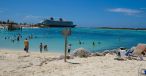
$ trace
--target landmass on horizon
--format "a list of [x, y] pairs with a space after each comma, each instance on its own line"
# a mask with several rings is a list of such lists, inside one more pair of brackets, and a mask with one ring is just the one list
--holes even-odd
[[146, 28], [123, 28], [125, 27], [122, 28], [118, 27], [120, 28], [112, 27], [97, 27], [97, 29], [112, 29], [119, 30], [117, 29], [122, 30], [146, 30]]

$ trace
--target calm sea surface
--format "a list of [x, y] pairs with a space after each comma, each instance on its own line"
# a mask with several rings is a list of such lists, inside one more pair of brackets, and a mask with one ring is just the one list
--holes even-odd
[[[108, 49], [112, 49], [121, 47], [132, 48], [130, 47], [135, 46], [139, 43], [146, 43], [146, 31], [127, 30], [117, 30], [105, 29], [87, 28], [73, 28], [72, 31], [72, 35], [68, 37], [68, 41], [71, 45], [72, 43], [72, 51], [77, 48], [78, 48], [82, 47], [92, 52], [98, 51], [102, 51]], [[3, 49], [10, 50], [8, 49], [14, 50], [18, 50], [23, 51], [24, 47], [23, 42], [24, 41], [26, 37], [27, 39], [32, 33], [33, 37], [32, 39], [29, 39], [30, 45], [30, 50], [28, 51], [34, 51], [39, 52], [39, 46], [41, 42], [45, 45], [48, 45], [48, 51], [53, 52], [64, 52], [64, 37], [61, 33], [61, 31], [64, 29], [58, 28], [26, 28], [21, 31], [19, 30], [12, 31], [8, 31], [3, 29], [0, 29], [0, 50]], [[17, 42], [17, 37], [19, 33], [23, 36], [22, 37], [19, 42], [18, 40]], [[15, 40], [14, 42], [11, 40]], [[6, 36], [6, 40], [5, 38]]]

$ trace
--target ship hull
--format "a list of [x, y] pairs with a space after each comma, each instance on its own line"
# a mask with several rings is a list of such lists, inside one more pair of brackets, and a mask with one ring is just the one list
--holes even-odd
[[70, 26], [66, 25], [46, 25], [44, 26], [51, 27], [61, 27], [59, 28], [64, 27], [68, 27], [73, 28], [77, 25], [68, 25]]
[[74, 25], [72, 21], [61, 21], [47, 20], [42, 21], [44, 22], [37, 24], [41, 26], [39, 27], [68, 27], [73, 28], [77, 25]]

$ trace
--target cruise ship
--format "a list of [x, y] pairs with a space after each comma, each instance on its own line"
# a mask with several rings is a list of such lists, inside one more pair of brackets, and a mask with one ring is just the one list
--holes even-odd
[[55, 21], [53, 17], [49, 18], [51, 19], [47, 19], [43, 21], [40, 23], [39, 22], [40, 27], [69, 27], [73, 28], [77, 25], [74, 25], [72, 21], [63, 21], [62, 17], [61, 19], [60, 17], [58, 21]]

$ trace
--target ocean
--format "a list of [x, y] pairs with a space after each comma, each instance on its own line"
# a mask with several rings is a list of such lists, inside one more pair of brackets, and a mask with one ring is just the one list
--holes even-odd
[[[78, 48], [82, 47], [86, 49], [91, 52], [103, 51], [109, 49], [113, 49], [121, 47], [130, 48], [137, 45], [139, 43], [146, 43], [146, 31], [144, 30], [126, 30], [106, 29], [88, 28], [72, 28], [71, 31], [72, 31], [71, 36], [68, 36], [68, 44], [71, 44], [71, 51], [72, 51]], [[61, 53], [64, 52], [64, 37], [62, 34], [62, 32], [63, 28], [24, 28], [21, 32], [21, 30], [8, 31], [4, 29], [0, 29], [0, 50], [14, 50], [23, 51], [24, 49], [24, 41], [27, 37], [29, 40], [30, 46], [30, 47], [29, 51], [38, 52], [39, 52], [39, 47], [40, 43], [43, 43], [43, 45], [48, 45], [48, 52], [57, 52]], [[17, 41], [17, 38], [18, 34], [21, 34], [22, 38], [21, 37], [20, 41]], [[31, 34], [33, 38], [31, 39], [30, 40], [29, 37]]]

